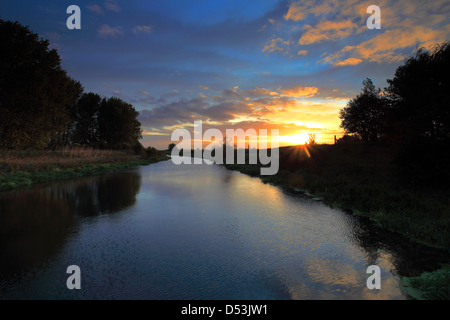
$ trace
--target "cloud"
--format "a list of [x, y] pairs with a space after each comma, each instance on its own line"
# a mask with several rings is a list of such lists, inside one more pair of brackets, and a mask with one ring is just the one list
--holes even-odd
[[[220, 130], [240, 128], [245, 129], [252, 128], [257, 130], [263, 128], [275, 128], [280, 130], [280, 135], [289, 135], [312, 131], [320, 133], [321, 141], [331, 141], [334, 134], [340, 134], [338, 112], [342, 106], [342, 101], [336, 98], [331, 98], [324, 102], [313, 97], [319, 94], [318, 87], [302, 86], [273, 90], [259, 86], [240, 91], [236, 88], [223, 90], [218, 94], [209, 97], [202, 95], [190, 99], [182, 98], [168, 102], [161, 98], [152, 100], [154, 107], [141, 109], [139, 118], [146, 135], [169, 137], [174, 129], [181, 128], [191, 130], [194, 122], [199, 120], [203, 121], [203, 130], [213, 127]], [[168, 145], [168, 141], [164, 140], [160, 145]], [[301, 102], [296, 98], [302, 98]]]
[[171, 90], [171, 91], [166, 93], [162, 95], [160, 99], [165, 99], [163, 100], [178, 96], [180, 93], [179, 91], [174, 89], [175, 90]]
[[121, 9], [117, 3], [117, 1], [115, 0], [109, 0], [105, 1], [104, 5], [107, 10], [112, 11], [119, 12]]
[[161, 106], [150, 109], [145, 109], [140, 112], [139, 119], [143, 127], [150, 131], [152, 129], [166, 129], [178, 124], [192, 123], [197, 120], [201, 120], [205, 122], [217, 122], [221, 123], [230, 121], [239, 116], [251, 114], [253, 110], [253, 106], [243, 101], [224, 101], [210, 105], [204, 95], [190, 99], [184, 98]]
[[236, 98], [240, 98], [241, 96], [237, 91], [237, 89], [226, 89], [221, 92], [224, 98], [229, 99]]
[[[425, 2], [417, 0], [380, 0], [377, 4], [381, 9], [381, 30], [367, 30], [366, 21], [369, 16], [367, 12], [368, 2], [361, 0], [323, 1], [292, 1], [284, 17], [285, 23], [296, 22], [298, 27], [298, 21], [303, 21], [303, 31], [297, 43], [301, 45], [310, 45], [314, 49], [313, 45], [340, 41], [343, 45], [342, 49], [336, 48], [324, 56], [320, 62], [333, 64], [337, 66], [361, 64], [365, 61], [391, 64], [398, 63], [411, 54], [419, 47], [428, 47], [435, 43], [445, 41], [450, 38], [450, 25], [447, 18], [447, 13], [450, 8], [449, 2], [444, 0], [437, 0], [430, 2]], [[283, 33], [272, 37], [286, 38], [285, 29]]]
[[290, 6], [288, 10], [288, 11], [284, 17], [284, 19], [288, 20], [299, 21], [304, 19], [306, 15], [305, 16], [305, 11], [303, 6], [302, 6], [300, 2], [293, 2]]
[[354, 23], [348, 20], [346, 21], [325, 21], [316, 25], [314, 28], [308, 25], [304, 27], [308, 30], [300, 37], [298, 43], [302, 45], [306, 45], [310, 44], [317, 43], [324, 41], [338, 40], [347, 37], [352, 34], [357, 30], [358, 26]]
[[297, 53], [297, 55], [301, 56], [302, 55], [307, 55], [308, 53], [308, 51], [306, 50], [299, 50]]
[[[436, 30], [426, 27], [414, 26], [397, 28], [392, 30], [388, 30], [368, 40], [362, 42], [354, 46], [347, 46], [335, 53], [328, 55], [321, 61], [325, 63], [331, 63], [338, 66], [347, 65], [355, 65], [361, 63], [363, 60], [371, 62], [384, 63], [400, 63], [415, 50], [420, 47], [429, 48], [439, 42], [446, 41], [450, 33], [450, 23], [441, 29]], [[345, 58], [347, 55], [352, 57]]]
[[280, 111], [284, 111], [288, 108], [296, 105], [296, 101], [290, 96], [264, 96], [266, 97], [261, 97], [257, 99], [252, 100], [252, 103], [256, 106], [261, 107], [261, 106], [265, 107], [268, 114], [271, 113]]
[[268, 44], [265, 45], [262, 51], [264, 52], [271, 53], [275, 52], [284, 53], [288, 53], [288, 47], [290, 43], [289, 41], [286, 41], [280, 38], [274, 38], [276, 39], [271, 39]]
[[[158, 99], [151, 99], [151, 103], [156, 106], [152, 108], [144, 108], [140, 113], [139, 119], [144, 129], [148, 131], [156, 130], [169, 131], [176, 127], [198, 120], [219, 125], [223, 125], [245, 121], [265, 121], [269, 123], [278, 118], [288, 122], [293, 120], [286, 111], [299, 109], [298, 101], [294, 98], [306, 98], [315, 96], [319, 91], [317, 87], [298, 86], [298, 87], [274, 90], [259, 87], [239, 91], [235, 88], [223, 90], [220, 94], [214, 95], [209, 98], [201, 92], [199, 96], [190, 99], [182, 98], [175, 101], [167, 102], [165, 94]], [[329, 113], [330, 102], [324, 110], [320, 105], [308, 104], [311, 119], [317, 112], [324, 114], [325, 109]], [[141, 99], [148, 101], [148, 96]], [[280, 117], [283, 112], [287, 115]]]
[[243, 95], [253, 97], [259, 97], [268, 95], [272, 96], [277, 95], [279, 95], [279, 93], [268, 89], [262, 88], [257, 87], [257, 88], [249, 90], [246, 90], [242, 92]]
[[438, 30], [434, 30], [430, 28], [422, 26], [413, 26], [389, 30], [369, 40], [365, 41], [354, 47], [354, 51], [358, 57], [371, 61], [380, 62], [401, 62], [405, 57], [404, 53], [398, 51], [401, 49], [414, 48], [423, 46], [427, 47], [437, 42], [445, 41], [450, 33], [450, 23], [445, 28]]
[[342, 61], [340, 61], [334, 64], [337, 66], [343, 66], [352, 65], [350, 66], [356, 65], [362, 62], [362, 60], [357, 58], [349, 58]]
[[208, 106], [207, 102], [204, 98], [196, 97], [197, 98], [190, 99], [182, 98], [177, 101], [165, 104], [161, 106], [148, 109], [144, 109], [139, 112], [139, 116], [138, 118], [144, 128], [148, 130], [160, 129], [182, 123], [193, 123], [194, 120], [205, 120], [205, 117], [198, 117], [199, 113]]
[[133, 28], [133, 33], [137, 34], [142, 33], [150, 34], [153, 30], [153, 26], [147, 25], [138, 25]]
[[257, 87], [254, 89], [245, 90], [238, 92], [236, 88], [223, 90], [220, 95], [213, 96], [209, 99], [203, 94], [197, 97], [190, 99], [182, 98], [175, 101], [166, 102], [167, 94], [163, 95], [158, 99], [151, 99], [151, 102], [146, 96], [142, 97], [142, 101], [148, 101], [156, 106], [150, 109], [144, 108], [140, 113], [139, 119], [146, 130], [150, 132], [152, 128], [160, 130], [170, 128], [174, 125], [192, 122], [195, 120], [201, 120], [206, 122], [225, 123], [232, 121], [251, 118], [252, 119], [261, 119], [268, 115], [285, 110], [286, 108], [291, 107], [296, 103], [291, 97], [281, 97], [278, 92], [269, 90], [264, 88]]
[[94, 4], [92, 5], [87, 5], [87, 7], [90, 11], [95, 12], [99, 14], [103, 14], [104, 12], [101, 6], [97, 5], [98, 4]]
[[252, 104], [246, 103], [242, 101], [227, 101], [220, 103], [202, 110], [201, 115], [206, 116], [208, 121], [214, 121], [223, 122], [232, 120], [239, 116], [252, 114], [253, 110]]
[[312, 97], [318, 94], [319, 90], [317, 87], [305, 87], [300, 86], [286, 89], [282, 89], [281, 92], [283, 95], [297, 97]]
[[98, 35], [102, 37], [103, 38], [115, 38], [123, 35], [124, 34], [121, 27], [112, 27], [106, 24], [103, 24], [98, 31]]
[[296, 22], [304, 19], [311, 15], [317, 16], [321, 15], [325, 15], [340, 9], [338, 8], [346, 6], [342, 2], [338, 3], [335, 1], [326, 1], [322, 3], [318, 3], [317, 1], [309, 1], [304, 1], [292, 2], [287, 12], [284, 17], [285, 20], [291, 20]]

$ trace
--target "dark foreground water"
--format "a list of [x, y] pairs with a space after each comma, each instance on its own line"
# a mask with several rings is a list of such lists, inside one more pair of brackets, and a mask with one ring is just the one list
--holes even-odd
[[[400, 274], [415, 274], [435, 268], [442, 259], [441, 253], [403, 241], [345, 213], [299, 195], [286, 193], [277, 187], [263, 184], [260, 180], [216, 166], [198, 165], [176, 166], [167, 161], [129, 171], [39, 186], [13, 193], [0, 194], [0, 299], [405, 299], [399, 284]], [[367, 267], [375, 264], [381, 268], [381, 290], [370, 290], [366, 287]], [[75, 264], [81, 268], [81, 290], [68, 290], [66, 268]]]

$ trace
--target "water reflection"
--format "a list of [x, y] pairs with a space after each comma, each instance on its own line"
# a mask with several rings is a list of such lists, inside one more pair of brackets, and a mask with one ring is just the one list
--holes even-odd
[[[389, 261], [389, 266], [384, 266], [389, 270], [400, 276], [418, 276], [425, 271], [432, 271], [450, 262], [450, 255], [448, 251], [442, 249], [430, 247], [420, 243], [414, 242], [404, 236], [393, 232], [379, 226], [368, 218], [353, 215], [350, 211], [346, 211], [344, 216], [338, 221], [345, 225], [341, 229], [349, 240], [361, 248], [364, 253], [367, 265], [374, 265], [382, 263], [382, 261]], [[299, 196], [298, 193], [283, 189], [283, 193], [291, 197]], [[323, 223], [336, 223], [331, 220]]]
[[79, 227], [79, 217], [93, 217], [102, 214], [110, 214], [122, 211], [136, 204], [136, 196], [139, 191], [141, 182], [141, 176], [133, 172], [125, 172], [56, 183], [48, 186], [33, 187], [22, 191], [0, 195], [0, 279], [20, 270], [38, 265], [47, 261], [64, 246], [69, 235], [76, 233]]
[[362, 217], [356, 217], [348, 213], [353, 232], [351, 236], [352, 240], [360, 246], [364, 251], [368, 265], [375, 265], [381, 260], [391, 261], [390, 262], [395, 273], [401, 276], [418, 276], [425, 271], [434, 271], [442, 265], [449, 262], [450, 258], [449, 252], [441, 249], [431, 247], [412, 241], [404, 236], [395, 233], [378, 226], [368, 218]]
[[[0, 195], [0, 298], [135, 299], [406, 299], [399, 286], [399, 276], [434, 268], [448, 257], [438, 250], [429, 249], [407, 242], [403, 238], [378, 228], [371, 223], [298, 194], [288, 192], [251, 177], [216, 166], [176, 166], [169, 162], [162, 162], [133, 171], [101, 176], [29, 189], [21, 192]], [[65, 267], [76, 263], [83, 271], [83, 290], [73, 293], [65, 287]], [[382, 268], [382, 290], [368, 290], [366, 286], [366, 268], [374, 263]]]

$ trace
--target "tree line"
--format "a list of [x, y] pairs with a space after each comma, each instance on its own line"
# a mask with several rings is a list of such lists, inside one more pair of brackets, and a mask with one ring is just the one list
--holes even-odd
[[340, 112], [341, 126], [347, 134], [355, 134], [364, 142], [376, 142], [380, 141], [395, 142], [406, 145], [419, 141], [427, 143], [446, 142], [450, 141], [450, 83], [448, 75], [450, 68], [450, 41], [437, 45], [431, 50], [419, 49], [414, 56], [405, 60], [403, 65], [397, 68], [393, 79], [387, 79], [388, 87], [383, 90], [376, 88], [372, 81], [368, 78], [363, 81], [363, 88], [360, 94], [350, 100]]
[[0, 19], [0, 102], [0, 149], [36, 149], [57, 148], [63, 146], [86, 146], [109, 149], [144, 149], [139, 142], [141, 136], [141, 125], [137, 118], [139, 114], [132, 105], [116, 97], [102, 98], [97, 94], [85, 92], [80, 82], [73, 79], [62, 69], [60, 57], [55, 49], [50, 49], [48, 40], [43, 39], [18, 22], [4, 21]]

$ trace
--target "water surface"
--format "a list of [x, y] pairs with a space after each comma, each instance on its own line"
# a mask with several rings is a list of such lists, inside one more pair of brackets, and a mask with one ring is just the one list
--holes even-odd
[[[12, 193], [0, 194], [0, 298], [5, 299], [407, 299], [399, 284], [400, 276], [434, 269], [444, 257], [441, 252], [412, 244], [343, 212], [297, 194], [290, 194], [275, 186], [263, 184], [259, 178], [254, 178], [213, 165], [175, 165], [169, 161], [122, 172], [38, 186]], [[366, 288], [367, 266], [376, 264], [381, 268], [381, 290], [370, 290]], [[78, 265], [81, 270], [81, 290], [69, 290], [66, 286], [68, 265]]]

